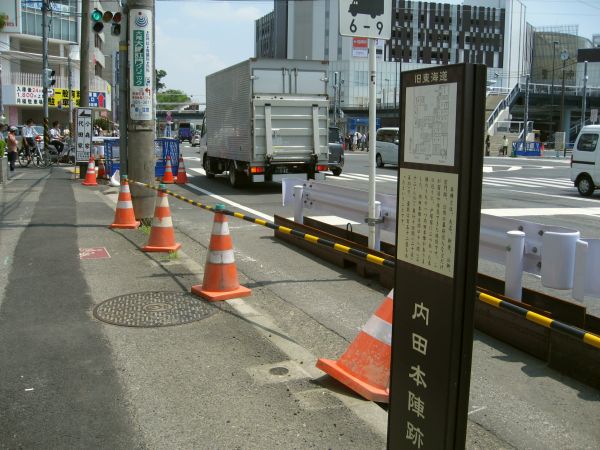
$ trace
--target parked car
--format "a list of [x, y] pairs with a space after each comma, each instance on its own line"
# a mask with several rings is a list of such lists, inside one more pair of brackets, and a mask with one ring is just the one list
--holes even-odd
[[570, 176], [581, 196], [591, 196], [596, 188], [600, 187], [600, 125], [590, 125], [582, 128], [575, 142], [571, 156], [571, 172]]
[[398, 160], [399, 154], [398, 150], [399, 138], [399, 127], [385, 127], [377, 130], [376, 139], [376, 163], [377, 167], [384, 167], [385, 164], [398, 165]]
[[191, 146], [193, 147], [198, 145], [199, 147], [201, 140], [201, 133], [198, 131], [197, 131], [192, 135]]
[[343, 140], [340, 134], [339, 128], [335, 127], [329, 127], [328, 137], [329, 158], [328, 167], [332, 172], [334, 176], [339, 176], [342, 172], [344, 164], [344, 147]]

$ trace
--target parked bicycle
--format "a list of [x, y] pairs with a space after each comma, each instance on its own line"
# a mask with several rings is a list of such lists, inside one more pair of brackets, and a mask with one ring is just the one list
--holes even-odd
[[75, 163], [75, 155], [74, 146], [70, 140], [66, 141], [63, 151], [59, 153], [53, 145], [49, 144], [47, 158], [44, 153], [44, 146], [43, 139], [40, 135], [35, 138], [35, 144], [33, 148], [29, 147], [24, 143], [18, 153], [18, 160], [21, 167], [26, 167], [33, 163], [37, 167], [43, 168], [61, 164], [72, 165]]

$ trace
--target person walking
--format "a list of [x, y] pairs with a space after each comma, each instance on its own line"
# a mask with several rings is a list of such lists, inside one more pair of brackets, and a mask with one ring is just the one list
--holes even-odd
[[352, 151], [355, 151], [357, 148], [358, 137], [356, 131], [352, 136]]
[[361, 136], [360, 145], [361, 143], [361, 151], [364, 151], [366, 146], [367, 138], [366, 133], [363, 133]]
[[10, 167], [10, 171], [15, 171], [15, 162], [17, 159], [18, 152], [17, 147], [17, 143], [16, 136], [17, 128], [11, 125], [8, 130], [7, 139], [7, 154]]
[[503, 156], [505, 156], [507, 155], [508, 145], [508, 140], [505, 134], [503, 137], [503, 141], [502, 152]]
[[489, 133], [486, 137], [485, 144], [485, 154], [486, 156], [490, 156], [490, 136]]

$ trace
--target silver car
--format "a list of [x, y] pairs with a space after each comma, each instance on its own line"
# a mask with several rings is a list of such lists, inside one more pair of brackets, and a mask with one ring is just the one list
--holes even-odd
[[192, 137], [191, 142], [192, 147], [196, 146], [198, 145], [199, 147], [201, 140], [201, 136], [200, 132], [195, 132]]

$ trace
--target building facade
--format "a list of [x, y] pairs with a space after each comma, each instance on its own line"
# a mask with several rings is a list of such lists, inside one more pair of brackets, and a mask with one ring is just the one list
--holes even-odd
[[[43, 67], [42, 42], [42, 17], [41, 2], [14, 0], [1, 0], [0, 6], [6, 13], [8, 17], [7, 25], [0, 31], [0, 47], [2, 103], [0, 108], [5, 118], [3, 122], [14, 125], [23, 123], [30, 118], [40, 125], [43, 121], [42, 71]], [[69, 121], [68, 111], [69, 99], [69, 72], [71, 76], [72, 96], [75, 102], [79, 102], [79, 60], [81, 29], [81, 2], [76, 0], [55, 0], [50, 3], [50, 10], [47, 14], [48, 38], [48, 54], [49, 68], [55, 71], [56, 84], [48, 91], [49, 121], [59, 120], [65, 126]], [[101, 109], [110, 109], [111, 99], [111, 84], [103, 78], [105, 61], [102, 36], [92, 35], [89, 52], [91, 69], [90, 88], [90, 106], [95, 106]], [[92, 7], [100, 7], [100, 2], [93, 2]]]

